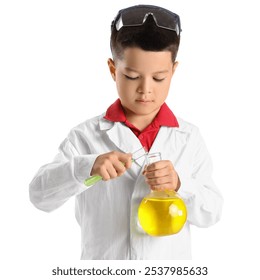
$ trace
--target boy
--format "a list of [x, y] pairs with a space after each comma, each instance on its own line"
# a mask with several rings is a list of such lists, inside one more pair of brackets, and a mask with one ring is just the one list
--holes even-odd
[[[159, 7], [147, 5], [139, 5], [120, 10], [111, 27], [111, 47], [113, 59], [108, 60], [109, 71], [116, 84], [119, 99], [109, 107], [106, 113], [85, 122], [74, 128], [60, 146], [60, 151], [53, 162], [42, 167], [38, 172], [30, 185], [30, 197], [33, 204], [39, 209], [49, 212], [59, 207], [74, 195], [76, 199], [76, 217], [82, 231], [82, 250], [81, 259], [191, 259], [190, 238], [190, 224], [202, 227], [210, 226], [219, 220], [222, 206], [222, 198], [211, 178], [211, 161], [204, 143], [196, 127], [176, 117], [165, 103], [172, 77], [177, 67], [176, 57], [179, 45], [181, 28], [178, 15]], [[145, 234], [138, 223], [137, 213], [138, 207], [143, 197], [150, 192], [150, 189], [176, 190], [185, 201], [188, 212], [188, 219], [183, 229], [177, 234], [164, 237], [152, 237]], [[161, 152], [163, 160], [152, 164], [144, 169], [144, 157], [132, 163], [132, 156], [128, 151], [136, 151], [143, 146], [149, 153]], [[100, 175], [103, 180], [88, 188], [82, 182], [91, 175]]]

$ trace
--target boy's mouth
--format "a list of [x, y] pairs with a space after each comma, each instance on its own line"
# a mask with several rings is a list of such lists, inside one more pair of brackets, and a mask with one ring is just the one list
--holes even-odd
[[140, 103], [150, 103], [154, 101], [150, 100], [138, 99], [137, 99], [136, 101]]

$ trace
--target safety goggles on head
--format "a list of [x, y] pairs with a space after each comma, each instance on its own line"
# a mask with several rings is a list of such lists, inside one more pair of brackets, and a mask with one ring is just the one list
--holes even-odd
[[140, 26], [144, 24], [148, 16], [151, 15], [155, 22], [158, 27], [170, 30], [176, 32], [177, 36], [179, 36], [181, 31], [180, 20], [178, 15], [166, 9], [159, 7], [151, 5], [137, 5], [135, 6], [120, 10], [117, 15], [114, 21], [112, 22], [111, 27], [113, 30], [114, 26], [118, 32], [122, 27]]

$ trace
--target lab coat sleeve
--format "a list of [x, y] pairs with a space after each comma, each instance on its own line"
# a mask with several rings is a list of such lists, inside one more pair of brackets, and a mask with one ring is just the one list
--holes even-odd
[[71, 197], [77, 195], [86, 190], [87, 187], [83, 184], [84, 180], [88, 177], [95, 160], [98, 155], [94, 154], [86, 155], [80, 155], [69, 139], [65, 139], [60, 146], [58, 155], [54, 159], [52, 162], [41, 167], [30, 184], [29, 189], [30, 200], [38, 209], [49, 212], [59, 207], [67, 201]]
[[189, 163], [191, 167], [187, 168], [188, 172], [180, 172], [179, 175], [181, 183], [181, 187], [179, 191], [180, 194], [183, 198], [186, 204], [188, 213], [188, 220], [190, 223], [199, 227], [207, 227], [213, 225], [220, 219], [222, 210], [223, 200], [221, 193], [215, 185], [212, 179], [212, 162], [204, 141], [197, 127], [190, 137], [189, 153], [192, 154], [191, 160]]

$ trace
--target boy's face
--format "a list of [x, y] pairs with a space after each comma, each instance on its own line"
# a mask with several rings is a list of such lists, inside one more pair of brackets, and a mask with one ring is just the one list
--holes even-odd
[[115, 63], [112, 59], [109, 59], [108, 63], [111, 74], [116, 84], [121, 103], [124, 108], [127, 117], [141, 116], [145, 116], [149, 118], [149, 115], [154, 118], [167, 97], [172, 76], [177, 66], [177, 62], [173, 63], [171, 57], [171, 51], [165, 51], [155, 52], [149, 51], [145, 51], [139, 48], [128, 48], [124, 50], [123, 59], [117, 59]]

